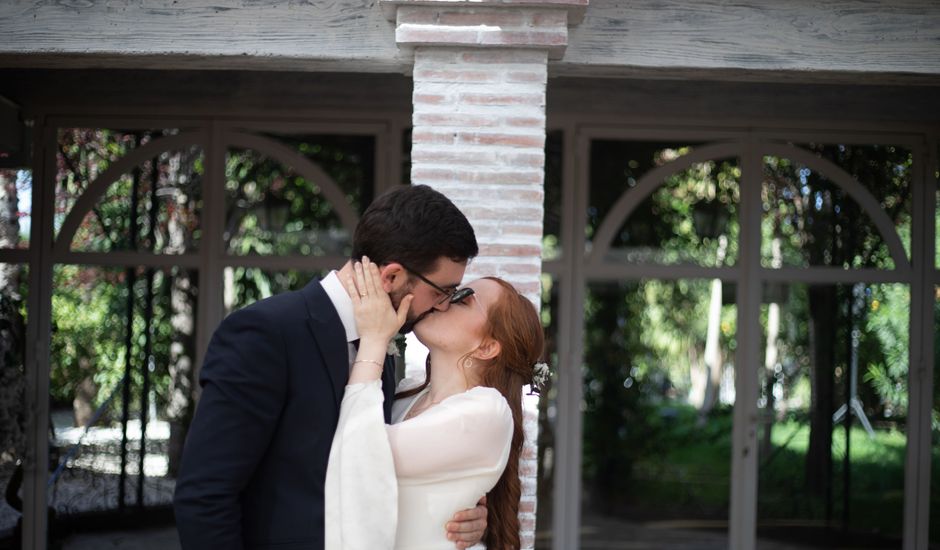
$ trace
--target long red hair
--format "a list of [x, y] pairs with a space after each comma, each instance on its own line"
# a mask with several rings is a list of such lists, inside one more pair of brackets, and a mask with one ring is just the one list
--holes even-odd
[[[521, 485], [519, 477], [519, 464], [524, 442], [522, 402], [523, 386], [531, 382], [535, 363], [541, 359], [544, 347], [544, 334], [536, 307], [510, 284], [498, 278], [486, 277], [500, 285], [502, 293], [487, 311], [486, 336], [500, 342], [500, 354], [486, 364], [473, 367], [481, 370], [480, 385], [495, 388], [504, 396], [511, 410], [514, 426], [508, 462], [499, 480], [487, 496], [488, 526], [484, 539], [487, 548], [497, 550], [521, 548], [519, 510], [521, 494]], [[428, 363], [426, 380], [420, 387], [399, 393], [396, 398], [407, 397], [419, 392], [430, 383], [430, 366]]]

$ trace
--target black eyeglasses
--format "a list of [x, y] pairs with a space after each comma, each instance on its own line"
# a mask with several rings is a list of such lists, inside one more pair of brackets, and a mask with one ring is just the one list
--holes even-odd
[[459, 303], [474, 294], [474, 290], [468, 286], [460, 289], [448, 290], [441, 287], [432, 281], [428, 279], [415, 270], [412, 269], [400, 262], [397, 262], [405, 269], [442, 294], [444, 296], [434, 305], [439, 305], [447, 301], [453, 304]]

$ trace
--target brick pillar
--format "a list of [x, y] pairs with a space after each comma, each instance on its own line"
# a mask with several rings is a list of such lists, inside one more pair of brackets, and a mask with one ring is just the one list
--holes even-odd
[[[545, 98], [548, 60], [561, 58], [567, 44], [568, 24], [580, 21], [588, 0], [379, 0], [383, 10], [396, 24], [396, 39], [403, 56], [414, 56], [413, 80], [412, 184], [427, 184], [446, 194], [469, 217], [482, 249], [467, 271], [467, 279], [496, 274], [512, 283], [539, 307], [542, 240], [545, 121]], [[523, 491], [520, 512], [523, 548], [533, 548], [536, 504], [537, 399], [524, 399], [526, 443], [520, 467]]]
[[438, 48], [418, 48], [415, 52], [414, 106], [412, 144], [412, 183], [432, 186], [449, 196], [467, 216], [473, 225], [480, 244], [480, 256], [470, 264], [467, 276], [497, 275], [508, 280], [537, 304], [539, 300], [543, 206], [543, 180], [545, 121], [546, 52], [537, 50], [492, 50], [466, 51]]

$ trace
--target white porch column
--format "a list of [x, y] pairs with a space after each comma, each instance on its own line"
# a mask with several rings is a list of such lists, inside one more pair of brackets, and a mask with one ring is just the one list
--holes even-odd
[[[548, 59], [560, 59], [567, 45], [569, 23], [580, 21], [589, 0], [380, 0], [388, 18], [396, 21], [396, 39], [402, 55], [414, 57], [413, 125], [411, 182], [430, 185], [447, 195], [466, 215], [474, 227], [480, 246], [480, 256], [470, 264], [467, 279], [496, 274], [512, 283], [538, 307], [540, 299], [541, 245], [542, 240], [546, 81]], [[522, 548], [533, 548], [536, 504], [536, 481], [537, 399], [525, 399], [526, 446], [520, 467], [523, 491], [521, 508]]]

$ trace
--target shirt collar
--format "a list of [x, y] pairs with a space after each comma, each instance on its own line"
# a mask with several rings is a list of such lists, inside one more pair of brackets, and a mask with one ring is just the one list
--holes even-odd
[[347, 341], [349, 343], [359, 339], [358, 331], [356, 326], [352, 301], [347, 292], [344, 286], [339, 279], [337, 272], [334, 270], [321, 280], [321, 284], [328, 297], [334, 306], [337, 312], [345, 330]]

